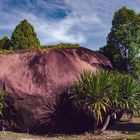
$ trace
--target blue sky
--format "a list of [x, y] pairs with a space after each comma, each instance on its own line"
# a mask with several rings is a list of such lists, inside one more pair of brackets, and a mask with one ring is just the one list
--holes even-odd
[[105, 45], [106, 43], [106, 39], [107, 35], [110, 31], [111, 27], [111, 22], [115, 11], [124, 6], [134, 10], [138, 13], [140, 13], [140, 0], [0, 0], [0, 37], [7, 34], [10, 37], [16, 25], [22, 20], [26, 18], [34, 27], [39, 39], [40, 39], [41, 44], [53, 44], [61, 42], [65, 42], [78, 43], [82, 46], [95, 50]]

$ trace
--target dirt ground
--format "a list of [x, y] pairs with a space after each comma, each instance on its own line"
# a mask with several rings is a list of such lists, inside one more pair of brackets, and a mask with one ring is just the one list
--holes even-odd
[[119, 122], [115, 125], [113, 127], [109, 128], [101, 135], [93, 135], [92, 133], [88, 132], [82, 133], [84, 134], [72, 135], [58, 135], [60, 134], [55, 135], [47, 136], [49, 135], [37, 136], [27, 134], [11, 132], [10, 131], [2, 132], [0, 134], [0, 140], [98, 140], [96, 139], [105, 140], [109, 139], [118, 140], [126, 140], [131, 139], [136, 140], [140, 140], [140, 117], [136, 117], [138, 118], [134, 118], [133, 121], [129, 123], [124, 120], [123, 120]]

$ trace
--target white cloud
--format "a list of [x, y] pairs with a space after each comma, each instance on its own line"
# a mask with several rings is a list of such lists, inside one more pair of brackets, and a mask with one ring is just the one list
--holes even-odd
[[[12, 31], [17, 23], [21, 20], [25, 18], [29, 20], [34, 27], [42, 43], [64, 42], [80, 43], [84, 43], [86, 42], [88, 38], [86, 34], [90, 30], [91, 26], [94, 26], [101, 25], [101, 22], [99, 18], [92, 10], [89, 6], [88, 3], [82, 3], [82, 6], [85, 8], [83, 9], [79, 7], [79, 2], [81, 3], [79, 0], [76, 1], [78, 2], [73, 3], [69, 1], [65, 0], [62, 6], [59, 5], [59, 8], [68, 9], [71, 11], [66, 17], [60, 20], [48, 20], [41, 16], [41, 17], [33, 13], [29, 13], [25, 11], [18, 9], [10, 9], [10, 12], [4, 11], [2, 8], [0, 11], [0, 17], [4, 17], [3, 21], [0, 22], [0, 29], [3, 30], [8, 30]], [[57, 5], [52, 3], [53, 4], [49, 5], [48, 6], [46, 2], [42, 0], [38, 0], [36, 4], [39, 6], [43, 6], [44, 8], [48, 8], [52, 9], [57, 7]], [[33, 9], [34, 5], [33, 7], [30, 2], [29, 4], [29, 8], [32, 7]]]
[[[49, 21], [47, 20], [45, 21], [32, 14], [27, 14], [29, 15], [25, 17], [33, 24], [38, 34], [38, 35], [41, 39], [43, 43], [61, 42], [69, 42], [76, 43], [76, 42], [80, 43], [85, 41], [84, 37], [85, 36], [80, 33], [72, 34], [74, 33], [69, 33], [70, 29], [75, 25], [74, 20], [72, 19], [67, 18], [60, 21]], [[26, 16], [25, 12], [23, 15], [25, 14]]]
[[[93, 11], [92, 13], [92, 9], [88, 10], [88, 4], [84, 3], [83, 4], [83, 5], [86, 4], [85, 6], [86, 8], [84, 12], [81, 8], [76, 8], [79, 7], [79, 2], [70, 3], [70, 1], [65, 1], [65, 6], [71, 10], [71, 11], [64, 19], [57, 21], [53, 20], [53, 21], [39, 19], [37, 18], [33, 21], [31, 20], [35, 27], [37, 26], [36, 31], [37, 29], [38, 34], [44, 43], [59, 42], [66, 42], [81, 43], [85, 43], [87, 40], [88, 39], [86, 35], [88, 31], [89, 32], [91, 30], [91, 26], [102, 26], [100, 19]], [[93, 32], [93, 36], [94, 35], [96, 34], [97, 35], [96, 31], [95, 34]], [[38, 26], [38, 22], [39, 20], [39, 24]], [[34, 16], [33, 14], [32, 17]], [[86, 32], [86, 34], [84, 33]]]

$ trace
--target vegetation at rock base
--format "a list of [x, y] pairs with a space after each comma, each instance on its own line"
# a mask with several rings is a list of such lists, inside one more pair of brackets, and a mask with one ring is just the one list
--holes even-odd
[[125, 8], [127, 7], [122, 7], [122, 8], [115, 12], [114, 17], [112, 21], [112, 27], [111, 31], [108, 35], [107, 40], [107, 45], [100, 49], [100, 53], [101, 52], [106, 56], [109, 58], [112, 63], [114, 68], [119, 71], [122, 72], [126, 72], [132, 75], [133, 77], [138, 78], [140, 74], [140, 58], [139, 60], [138, 55], [140, 52], [140, 17], [139, 15], [135, 13], [135, 11]]
[[3, 103], [4, 97], [5, 96], [8, 94], [4, 91], [0, 91], [0, 115], [2, 115], [3, 105], [4, 107]]
[[78, 82], [75, 82], [75, 83], [70, 90], [70, 94], [72, 99], [79, 103], [88, 110], [92, 113], [96, 121], [95, 128], [99, 123], [103, 123], [102, 127], [99, 131], [99, 133], [103, 132], [105, 130], [109, 123], [111, 118], [112, 117], [116, 118], [116, 114], [117, 112], [121, 112], [123, 110], [130, 110], [134, 113], [139, 113], [139, 109], [140, 100], [138, 97], [140, 93], [140, 88], [133, 78], [127, 75], [123, 75], [117, 72], [111, 72], [103, 70], [102, 71], [95, 73], [90, 72], [86, 71], [83, 72], [78, 79]]

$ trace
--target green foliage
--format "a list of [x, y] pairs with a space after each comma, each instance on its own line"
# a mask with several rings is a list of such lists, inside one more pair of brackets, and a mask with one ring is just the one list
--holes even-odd
[[0, 49], [10, 50], [11, 48], [11, 42], [9, 38], [7, 37], [9, 36], [4, 36], [4, 37], [0, 39]]
[[0, 49], [0, 54], [5, 54], [13, 52], [13, 50], [10, 50]]
[[139, 107], [140, 103], [140, 99], [139, 97], [140, 93], [140, 89], [139, 85], [131, 76], [127, 75], [120, 74], [117, 72], [115, 72], [114, 75], [114, 82], [113, 86], [114, 85], [112, 93], [110, 96], [111, 104], [111, 108], [112, 112], [116, 113], [116, 111], [127, 110], [131, 110], [135, 115], [135, 113], [139, 113], [140, 109]]
[[71, 98], [78, 102], [87, 108], [91, 111], [96, 114], [97, 118], [97, 123], [102, 122], [103, 120], [104, 114], [111, 115], [115, 114], [118, 111], [120, 111], [124, 109], [128, 109], [134, 112], [138, 112], [139, 110], [139, 106], [140, 100], [138, 97], [140, 92], [140, 88], [138, 84], [135, 82], [133, 78], [127, 75], [123, 75], [117, 72], [113, 72], [105, 71], [103, 69], [103, 71], [95, 73], [90, 72], [86, 71], [83, 72], [78, 79], [78, 82], [75, 82], [70, 91]]
[[40, 43], [37, 37], [35, 31], [34, 33], [34, 29], [32, 25], [25, 19], [26, 20], [21, 21], [16, 27], [13, 33], [12, 34], [11, 40], [14, 51], [15, 50], [27, 49], [32, 48], [38, 48], [40, 47]]
[[78, 44], [64, 43], [58, 43], [60, 44], [50, 45], [44, 45], [43, 44], [42, 49], [55, 48], [76, 48], [81, 46]]
[[102, 123], [103, 117], [103, 110], [106, 114], [107, 112], [107, 111], [110, 106], [110, 101], [108, 95], [110, 95], [112, 91], [111, 89], [112, 89], [113, 78], [112, 77], [113, 75], [106, 71], [103, 71], [99, 74], [94, 74], [91, 72], [84, 71], [80, 76], [78, 80], [73, 86], [70, 92], [73, 99], [79, 101], [83, 106], [87, 106], [89, 110], [91, 110], [97, 114], [97, 122], [101, 121]]
[[3, 105], [3, 101], [5, 95], [6, 97], [7, 93], [4, 91], [0, 91], [0, 115], [2, 115]]
[[121, 95], [123, 99], [122, 104], [123, 105], [122, 108], [130, 109], [135, 113], [139, 113], [140, 109], [139, 111], [140, 107], [139, 108], [140, 103], [140, 99], [139, 97], [140, 89], [139, 84], [137, 84], [134, 80], [134, 79], [129, 76], [124, 76], [126, 77], [122, 77], [121, 81], [123, 82], [119, 84], [121, 84]]
[[137, 57], [140, 52], [140, 16], [136, 14], [133, 10], [127, 9], [126, 7], [122, 7], [122, 8], [115, 12], [115, 14], [112, 23], [112, 27], [111, 31], [108, 36], [107, 41], [107, 45], [100, 49], [100, 53], [101, 52], [110, 59], [115, 69], [120, 71], [122, 72], [126, 72], [132, 75], [136, 78], [138, 78], [140, 70], [140, 65], [139, 58]]

